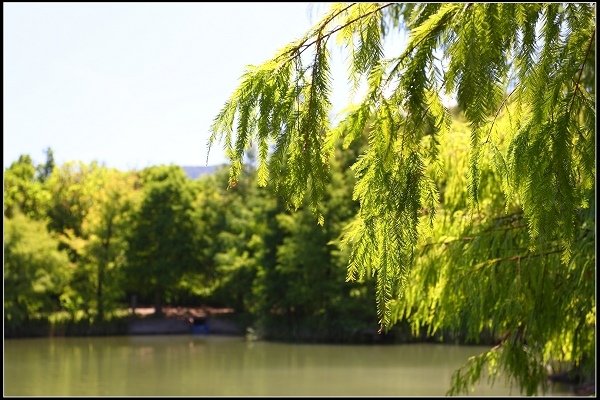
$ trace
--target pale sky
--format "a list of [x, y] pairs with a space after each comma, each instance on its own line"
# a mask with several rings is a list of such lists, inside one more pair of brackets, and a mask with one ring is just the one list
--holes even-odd
[[[208, 132], [211, 122], [235, 87], [246, 65], [260, 63], [271, 57], [280, 47], [301, 36], [327, 9], [327, 5], [310, 6], [306, 3], [171, 3], [3, 3], [4, 85], [4, 167], [8, 166], [22, 154], [29, 154], [37, 164], [45, 160], [43, 149], [51, 147], [58, 165], [70, 160], [96, 161], [121, 169], [138, 169], [157, 164], [206, 165]], [[227, 162], [218, 144], [211, 149], [208, 165]]]

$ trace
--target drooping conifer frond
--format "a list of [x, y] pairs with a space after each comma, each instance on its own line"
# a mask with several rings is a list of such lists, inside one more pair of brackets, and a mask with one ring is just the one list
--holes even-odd
[[[537, 3], [533, 4], [450, 3], [446, 4], [338, 3], [302, 38], [280, 50], [274, 58], [258, 66], [249, 67], [240, 84], [215, 119], [210, 143], [222, 138], [231, 163], [231, 185], [240, 173], [244, 151], [255, 141], [259, 150], [258, 182], [263, 185], [271, 181], [295, 208], [305, 200], [316, 211], [328, 181], [328, 166], [338, 140], [346, 147], [363, 136], [368, 143], [352, 168], [356, 177], [354, 197], [360, 204], [360, 212], [345, 231], [342, 242], [352, 248], [347, 279], [377, 278], [376, 297], [381, 326], [386, 330], [400, 317], [412, 318], [417, 327], [428, 325], [432, 332], [466, 325], [472, 339], [487, 329], [506, 332], [513, 341], [503, 340], [499, 349], [474, 361], [467, 374], [458, 373], [455, 388], [477, 379], [482, 364], [500, 362], [529, 394], [539, 386], [543, 362], [567, 357], [553, 350], [571, 339], [568, 359], [579, 365], [590, 348], [588, 318], [596, 300], [588, 282], [593, 255], [589, 247], [594, 206], [595, 156], [595, 7], [591, 4]], [[336, 126], [330, 126], [330, 52], [335, 38], [348, 52], [350, 81], [368, 84], [361, 103], [348, 106], [346, 117]], [[467, 139], [457, 133], [441, 96], [453, 95], [469, 129]], [[406, 47], [388, 55], [383, 52], [386, 35], [402, 28], [409, 34]], [[553, 291], [564, 297], [547, 308], [540, 299]], [[502, 225], [503, 213], [519, 213], [518, 225]], [[426, 240], [438, 237], [442, 249]], [[550, 329], [551, 317], [562, 321]]]

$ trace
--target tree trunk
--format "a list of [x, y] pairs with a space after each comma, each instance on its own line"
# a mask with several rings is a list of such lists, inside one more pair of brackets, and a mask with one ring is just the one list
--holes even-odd
[[103, 250], [102, 259], [98, 266], [97, 285], [97, 304], [98, 320], [102, 321], [104, 318], [103, 289], [104, 272], [109, 261], [109, 255], [110, 243], [112, 232], [113, 221], [112, 216], [109, 218], [106, 237], [102, 245]]
[[102, 289], [104, 267], [103, 262], [101, 262], [98, 267], [97, 286], [97, 295], [96, 293], [97, 301], [97, 317], [100, 322], [104, 319], [104, 313]]
[[163, 316], [162, 303], [162, 296], [160, 292], [157, 292], [155, 295], [155, 316]]

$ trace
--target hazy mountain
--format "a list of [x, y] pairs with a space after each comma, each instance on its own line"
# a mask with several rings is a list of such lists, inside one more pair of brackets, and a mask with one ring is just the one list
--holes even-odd
[[211, 166], [183, 166], [181, 167], [185, 172], [190, 179], [195, 179], [203, 175], [212, 173], [222, 166], [218, 165], [213, 165]]

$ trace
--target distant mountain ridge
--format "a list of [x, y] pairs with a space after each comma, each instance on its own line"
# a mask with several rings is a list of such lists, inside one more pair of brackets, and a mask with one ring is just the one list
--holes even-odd
[[222, 166], [218, 165], [213, 165], [211, 166], [183, 166], [181, 167], [185, 172], [190, 179], [195, 179], [203, 175], [209, 174], [214, 172], [215, 171], [220, 167]]

